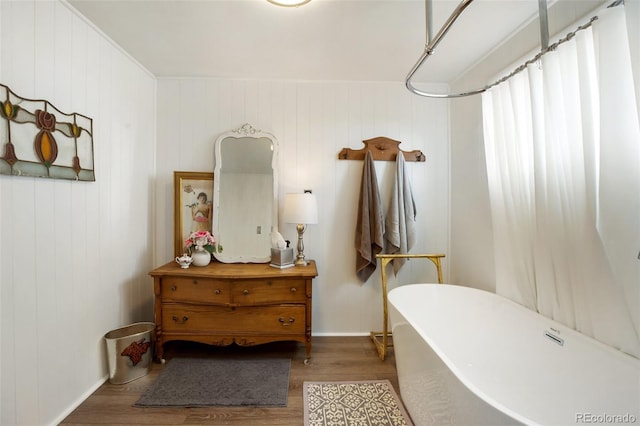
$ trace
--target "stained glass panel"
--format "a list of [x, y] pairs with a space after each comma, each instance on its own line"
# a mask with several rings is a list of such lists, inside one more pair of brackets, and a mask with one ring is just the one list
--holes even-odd
[[0, 174], [55, 178], [88, 181], [95, 181], [93, 146], [92, 119], [78, 113], [63, 113], [46, 100], [34, 100], [20, 97], [10, 90], [7, 86], [0, 84]]

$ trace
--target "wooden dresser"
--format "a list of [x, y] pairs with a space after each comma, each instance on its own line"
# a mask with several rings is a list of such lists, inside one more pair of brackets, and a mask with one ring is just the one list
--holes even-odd
[[156, 357], [162, 361], [164, 344], [169, 341], [178, 340], [194, 341], [214, 345], [228, 345], [234, 343], [244, 346], [287, 340], [303, 342], [306, 346], [306, 358], [310, 358], [311, 346], [311, 321], [312, 281], [317, 275], [316, 263], [310, 260], [308, 265], [281, 269], [274, 268], [266, 264], [228, 264], [215, 261], [204, 267], [193, 266], [183, 270], [176, 262], [170, 262], [148, 273], [154, 278], [156, 339]]

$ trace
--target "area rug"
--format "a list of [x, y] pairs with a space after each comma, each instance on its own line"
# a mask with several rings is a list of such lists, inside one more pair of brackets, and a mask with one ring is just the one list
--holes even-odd
[[375, 380], [373, 381], [334, 382], [305, 382], [303, 391], [305, 408], [305, 426], [327, 426], [331, 425], [358, 426], [366, 426], [370, 425], [381, 426], [413, 426], [409, 417], [389, 380]]
[[156, 379], [134, 405], [140, 407], [169, 407], [234, 406], [286, 406], [287, 404], [291, 359], [272, 358], [258, 359], [175, 358], [168, 361]]

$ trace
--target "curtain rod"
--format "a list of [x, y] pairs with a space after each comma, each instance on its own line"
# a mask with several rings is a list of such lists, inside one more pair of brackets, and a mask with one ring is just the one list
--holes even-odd
[[[482, 93], [495, 86], [507, 80], [523, 70], [529, 65], [539, 60], [544, 54], [555, 49], [561, 44], [570, 40], [574, 37], [576, 33], [591, 26], [598, 16], [594, 16], [590, 20], [551, 45], [548, 45], [549, 39], [548, 29], [547, 4], [547, 0], [538, 0], [540, 23], [541, 50], [538, 54], [521, 65], [509, 74], [492, 83], [480, 88], [453, 94], [448, 94], [432, 93], [419, 90], [412, 84], [411, 80], [414, 75], [432, 53], [457, 19], [462, 13], [474, 0], [462, 0], [437, 33], [433, 38], [431, 29], [432, 19], [430, 16], [426, 16], [426, 27], [427, 37], [425, 50], [407, 75], [405, 82], [407, 89], [419, 96], [435, 98], [453, 98], [464, 97]], [[425, 0], [425, 7], [426, 15], [432, 15], [432, 0]], [[615, 0], [608, 8], [624, 4], [624, 0]]]

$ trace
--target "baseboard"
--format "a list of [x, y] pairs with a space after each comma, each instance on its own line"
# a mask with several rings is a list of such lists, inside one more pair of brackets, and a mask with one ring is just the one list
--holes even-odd
[[312, 333], [312, 337], [316, 337], [314, 336], [321, 337], [354, 337], [369, 336], [369, 332], [363, 332], [343, 333], [339, 333], [332, 332], [328, 333]]
[[49, 426], [54, 426], [58, 425], [77, 408], [88, 398], [101, 386], [108, 380], [108, 375], [106, 375], [101, 379], [99, 380], [73, 403], [56, 418]]

